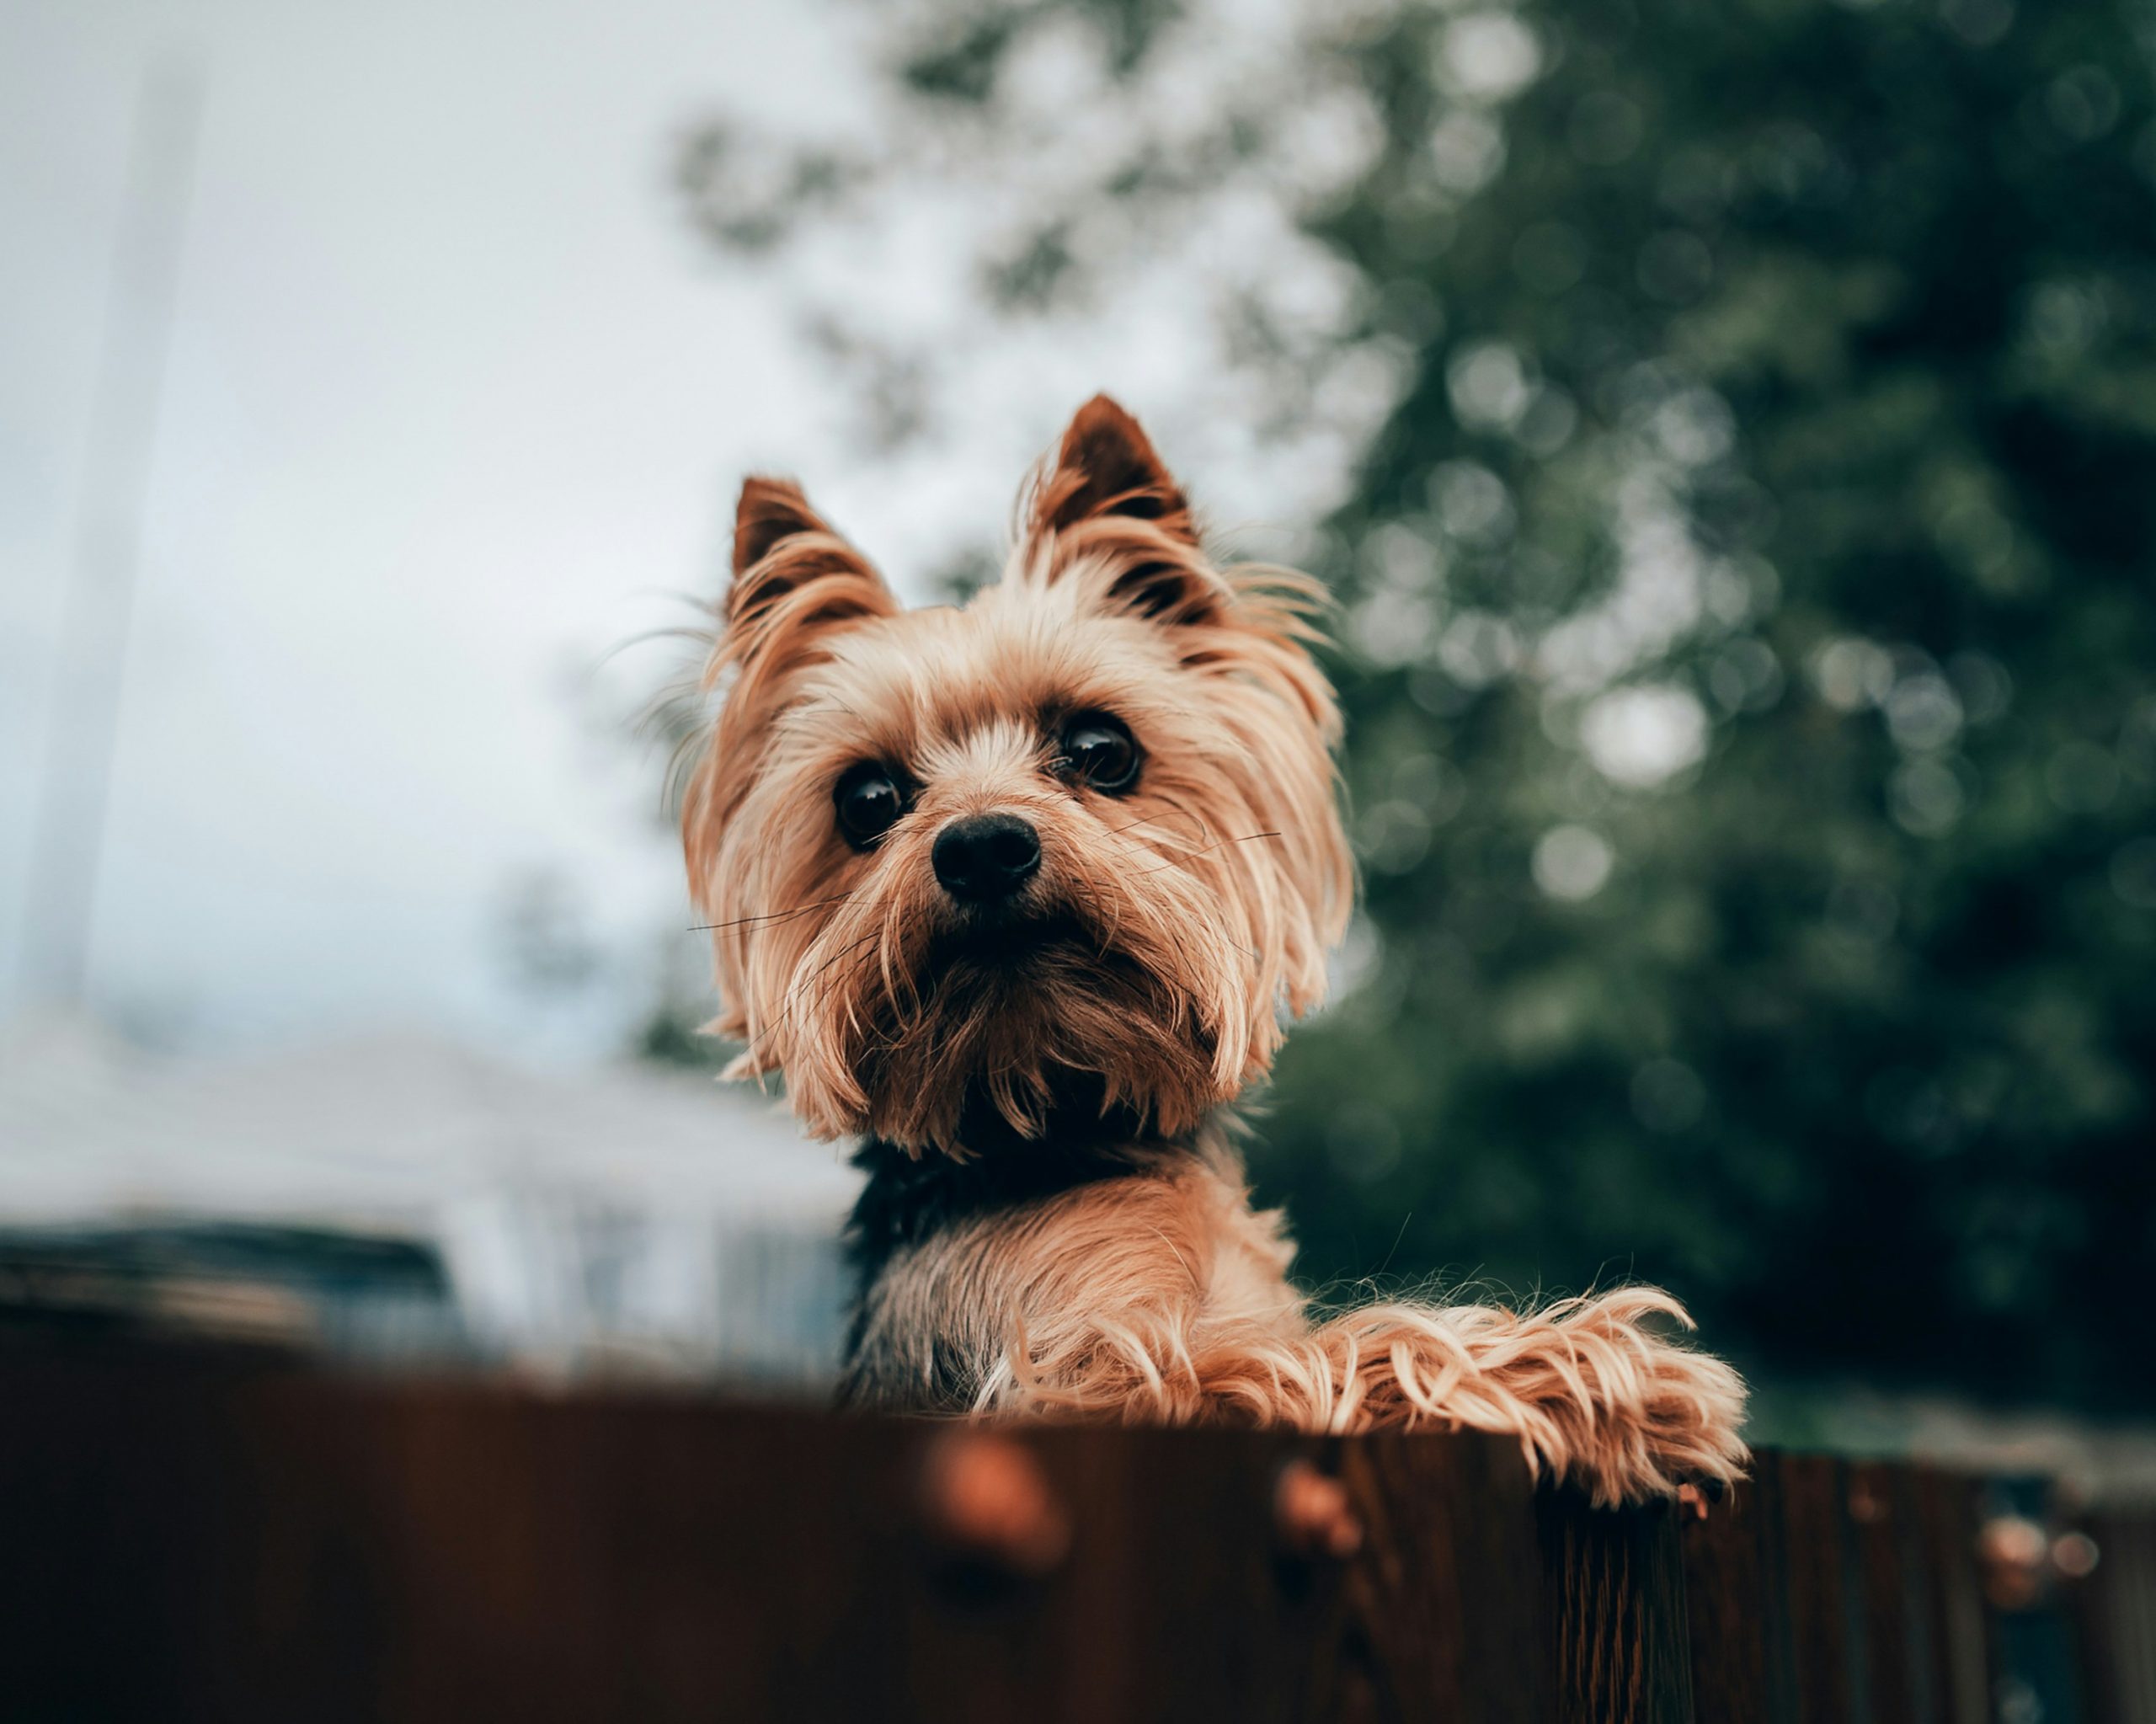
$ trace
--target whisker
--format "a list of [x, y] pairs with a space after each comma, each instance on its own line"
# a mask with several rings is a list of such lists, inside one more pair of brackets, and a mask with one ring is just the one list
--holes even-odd
[[1206, 829], [1202, 819], [1191, 811], [1172, 804], [1168, 809], [1161, 813], [1136, 820], [1120, 827], [1108, 829], [1107, 835], [1117, 836], [1166, 819], [1171, 814], [1188, 819], [1196, 826], [1201, 836]]
[[[877, 937], [873, 932], [846, 944], [809, 974], [790, 984], [785, 1003], [780, 1013], [747, 1043], [744, 1052], [753, 1052], [778, 1030], [789, 1023], [797, 1010], [806, 1003], [805, 994], [835, 965]], [[848, 979], [852, 972], [843, 972], [838, 980]], [[826, 995], [818, 995], [818, 1004]]]
[[805, 913], [811, 910], [844, 902], [852, 895], [851, 891], [823, 899], [816, 900], [785, 910], [760, 914], [714, 924], [689, 926], [685, 931], [722, 931], [762, 921], [782, 921]]
[[1283, 837], [1283, 834], [1278, 830], [1267, 830], [1242, 835], [1237, 838], [1222, 840], [1194, 851], [1187, 852], [1160, 867], [1139, 871], [1141, 874], [1164, 871], [1167, 868], [1182, 866], [1186, 862], [1231, 844]]

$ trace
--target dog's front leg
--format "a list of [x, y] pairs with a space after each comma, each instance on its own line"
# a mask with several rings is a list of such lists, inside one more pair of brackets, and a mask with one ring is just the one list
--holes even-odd
[[1145, 1303], [1075, 1317], [1043, 1332], [1019, 1329], [976, 1408], [992, 1416], [1035, 1415], [1135, 1422], [1212, 1422], [1350, 1433], [1390, 1428], [1471, 1429], [1516, 1436], [1537, 1473], [1576, 1484], [1600, 1505], [1676, 1496], [1685, 1485], [1726, 1484], [1739, 1477], [1748, 1454], [1741, 1438], [1745, 1388], [1728, 1365], [1657, 1333], [1649, 1320], [1684, 1318], [1673, 1300], [1652, 1289], [1625, 1289], [1524, 1315], [1481, 1305], [1447, 1308], [1398, 1301], [1347, 1312], [1309, 1326], [1214, 1321], [1188, 1307]]
[[1288, 1252], [1273, 1216], [1250, 1212], [1234, 1183], [1209, 1177], [1111, 1182], [1059, 1201], [1022, 1230], [1027, 1250], [985, 1249], [958, 1284], [1004, 1294], [969, 1309], [1001, 1310], [985, 1343], [976, 1412], [1126, 1421], [1281, 1425], [1342, 1433], [1385, 1428], [1475, 1429], [1516, 1436], [1537, 1471], [1579, 1485], [1600, 1503], [1674, 1496], [1685, 1485], [1733, 1481], [1748, 1458], [1740, 1434], [1746, 1390], [1730, 1367], [1670, 1337], [1690, 1322], [1674, 1299], [1653, 1289], [1625, 1289], [1519, 1313], [1493, 1305], [1393, 1301], [1312, 1319], [1283, 1273]]

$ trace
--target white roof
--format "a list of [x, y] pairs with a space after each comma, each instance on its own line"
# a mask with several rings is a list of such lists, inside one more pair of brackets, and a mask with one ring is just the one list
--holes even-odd
[[447, 1204], [504, 1187], [558, 1188], [623, 1207], [692, 1208], [744, 1222], [835, 1220], [858, 1184], [838, 1147], [804, 1141], [776, 1097], [655, 1067], [623, 1066], [538, 1074], [442, 1040], [414, 1034], [375, 1034], [285, 1054], [241, 1059], [179, 1061], [143, 1053], [81, 1020], [41, 1018], [0, 1030], [0, 1220], [73, 1221], [147, 1211], [399, 1227]]

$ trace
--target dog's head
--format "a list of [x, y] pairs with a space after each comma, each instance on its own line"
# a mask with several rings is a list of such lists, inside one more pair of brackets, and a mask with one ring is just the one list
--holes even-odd
[[873, 568], [782, 481], [750, 479], [739, 502], [731, 584], [707, 676], [724, 692], [716, 726], [691, 779], [682, 819], [691, 889], [712, 931], [723, 1010], [712, 1027], [747, 1043], [731, 1075], [782, 1071], [794, 1111], [819, 1134], [871, 1133], [909, 1149], [968, 1153], [997, 1138], [1037, 1136], [1052, 1113], [1086, 1113], [1175, 1135], [1268, 1069], [1283, 1017], [1315, 1004], [1353, 892], [1331, 753], [1340, 728], [1331, 690], [1309, 654], [1315, 584], [1288, 572], [1213, 565], [1201, 549], [1187, 502], [1134, 419], [1104, 397], [1083, 407], [1020, 501], [1018, 541], [1005, 574], [963, 606], [903, 611]]

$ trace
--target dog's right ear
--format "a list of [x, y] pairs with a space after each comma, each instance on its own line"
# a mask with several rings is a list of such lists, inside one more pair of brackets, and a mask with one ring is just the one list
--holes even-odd
[[744, 484], [737, 509], [734, 550], [734, 574], [723, 607], [722, 661], [739, 666], [744, 681], [761, 681], [817, 656], [822, 638], [835, 627], [894, 614], [900, 607], [873, 565], [811, 509], [799, 488], [789, 481], [753, 476]]
[[[733, 579], [717, 611], [717, 638], [702, 675], [707, 690], [730, 676], [715, 725], [688, 777], [682, 801], [682, 830], [695, 901], [708, 909], [714, 905], [719, 852], [727, 824], [753, 782], [771, 720], [789, 699], [793, 673], [828, 656], [831, 638], [848, 627], [897, 613], [899, 603], [872, 564], [810, 508], [798, 487], [787, 481], [755, 476], [744, 483], [736, 511]], [[739, 1022], [738, 1009], [729, 1008], [719, 1023], [730, 1034]]]

